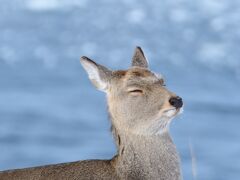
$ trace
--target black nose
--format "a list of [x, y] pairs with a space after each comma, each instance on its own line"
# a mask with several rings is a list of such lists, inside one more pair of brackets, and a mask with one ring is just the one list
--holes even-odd
[[177, 108], [181, 108], [183, 106], [183, 102], [181, 98], [179, 97], [172, 97], [171, 99], [170, 97], [169, 103], [173, 106]]

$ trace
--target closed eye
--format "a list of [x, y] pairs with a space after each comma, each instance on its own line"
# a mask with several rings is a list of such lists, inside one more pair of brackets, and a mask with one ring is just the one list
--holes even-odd
[[130, 93], [143, 93], [143, 91], [139, 89], [137, 89], [128, 91]]
[[130, 95], [135, 96], [139, 96], [143, 94], [143, 90], [139, 89], [130, 89], [127, 91]]

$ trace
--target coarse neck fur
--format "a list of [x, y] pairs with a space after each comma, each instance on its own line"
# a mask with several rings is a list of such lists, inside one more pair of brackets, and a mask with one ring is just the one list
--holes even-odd
[[118, 154], [114, 160], [114, 163], [116, 167], [117, 173], [121, 179], [133, 180], [134, 179], [169, 180], [180, 180], [182, 179], [180, 167], [180, 160], [175, 146], [167, 130], [162, 133], [154, 135], [141, 135], [135, 134], [128, 132], [123, 132], [119, 133], [116, 129], [113, 128], [113, 132], [117, 141], [118, 149]]

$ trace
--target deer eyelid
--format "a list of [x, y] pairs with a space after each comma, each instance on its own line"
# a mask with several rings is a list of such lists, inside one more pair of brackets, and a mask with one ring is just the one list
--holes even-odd
[[143, 91], [139, 89], [137, 89], [128, 91], [130, 93], [142, 93]]
[[136, 95], [138, 94], [142, 94], [143, 92], [143, 90], [141, 88], [137, 87], [130, 87], [132, 88], [128, 88], [127, 91], [128, 93]]

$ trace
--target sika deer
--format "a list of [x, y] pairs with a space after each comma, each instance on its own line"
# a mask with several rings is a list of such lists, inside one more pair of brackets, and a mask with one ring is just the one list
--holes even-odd
[[90, 160], [38, 167], [16, 170], [11, 170], [0, 172], [0, 179], [3, 180], [101, 180], [121, 180], [178, 180], [182, 179], [180, 167], [180, 160], [175, 146], [169, 134], [169, 125], [171, 121], [180, 111], [183, 104], [182, 99], [171, 92], [165, 87], [163, 78], [159, 75], [157, 75], [148, 69], [148, 63], [141, 48], [137, 47], [134, 54], [132, 62], [132, 67], [127, 70], [112, 71], [98, 64], [86, 57], [82, 57], [81, 62], [89, 77], [93, 84], [100, 90], [105, 92], [107, 96], [109, 111], [111, 117], [112, 129], [117, 146], [117, 155], [110, 160]]

